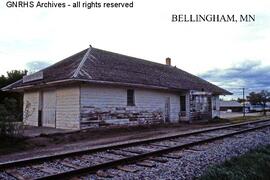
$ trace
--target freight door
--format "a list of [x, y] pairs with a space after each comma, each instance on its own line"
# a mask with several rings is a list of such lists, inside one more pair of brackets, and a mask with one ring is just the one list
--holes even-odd
[[56, 94], [55, 90], [48, 90], [43, 92], [43, 98], [42, 115], [42, 126], [49, 127], [56, 127]]

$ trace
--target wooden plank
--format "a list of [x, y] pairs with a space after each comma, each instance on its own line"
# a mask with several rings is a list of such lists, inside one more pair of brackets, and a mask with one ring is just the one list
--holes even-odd
[[205, 150], [210, 148], [208, 147], [209, 148], [200, 147], [194, 147], [190, 148], [186, 151], [190, 150], [188, 151], [192, 151], [196, 152], [197, 150], [197, 152], [200, 151], [205, 151]]
[[174, 143], [178, 143], [182, 141], [171, 139], [169, 141]]
[[113, 175], [112, 175], [107, 172], [103, 170], [98, 170], [96, 173], [97, 176], [107, 178], [113, 178]]
[[129, 166], [124, 165], [122, 166], [123, 165], [119, 166], [121, 165], [117, 166], [117, 169], [127, 172], [129, 172], [133, 173], [138, 171], [138, 169], [133, 168]]
[[141, 166], [148, 167], [154, 167], [157, 165], [155, 164], [154, 163], [150, 161], [145, 160], [143, 161], [137, 162], [136, 164]]
[[146, 152], [139, 151], [141, 150], [129, 149], [124, 149], [121, 151], [124, 151], [137, 154], [142, 154]]
[[124, 157], [129, 157], [135, 154], [136, 154], [138, 153], [124, 152], [126, 151], [116, 150], [111, 150], [107, 152], [117, 155], [126, 156]]
[[168, 145], [162, 144], [151, 143], [149, 144], [153, 146], [166, 147], [171, 147]]
[[200, 151], [200, 150], [189, 149], [185, 149], [187, 150], [184, 150], [184, 152], [192, 153], [196, 153]]
[[150, 152], [156, 150], [156, 149], [144, 147], [139, 147], [137, 148], [145, 152]]
[[27, 177], [23, 177], [20, 173], [19, 175], [19, 172], [14, 169], [8, 169], [4, 171], [6, 172], [6, 173], [14, 177], [19, 180], [24, 180], [29, 179]]
[[182, 153], [178, 154], [179, 153], [171, 153], [167, 154], [163, 154], [162, 156], [167, 158], [178, 159], [182, 157], [183, 156]]
[[54, 174], [59, 173], [59, 171], [55, 169], [48, 167], [47, 167], [43, 165], [34, 165], [30, 167], [35, 168], [46, 173], [50, 174]]
[[161, 163], [165, 163], [169, 161], [165, 159], [160, 157], [150, 157], [149, 159], [153, 161], [160, 162]]
[[72, 168], [77, 169], [81, 168], [81, 166], [77, 165], [65, 160], [61, 161], [60, 163], [68, 167]]
[[73, 177], [69, 180], [81, 180], [83, 178], [77, 177]]

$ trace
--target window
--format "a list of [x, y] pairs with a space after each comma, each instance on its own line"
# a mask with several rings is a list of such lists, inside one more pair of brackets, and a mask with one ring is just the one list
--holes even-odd
[[134, 90], [135, 89], [128, 89], [127, 92], [127, 105], [130, 106], [135, 106]]
[[181, 111], [186, 111], [186, 97], [184, 96], [180, 96], [180, 105]]

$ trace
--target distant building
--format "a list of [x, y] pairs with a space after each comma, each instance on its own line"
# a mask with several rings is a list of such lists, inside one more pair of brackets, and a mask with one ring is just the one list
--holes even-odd
[[243, 105], [240, 103], [236, 101], [225, 101], [221, 100], [220, 103], [220, 111], [224, 111], [239, 112], [243, 112]]
[[268, 102], [266, 105], [266, 107], [265, 107], [262, 105], [261, 104], [253, 105], [249, 103], [246, 104], [248, 105], [246, 105], [249, 111], [252, 112], [261, 112], [265, 109], [267, 111], [269, 111], [270, 109], [270, 105]]

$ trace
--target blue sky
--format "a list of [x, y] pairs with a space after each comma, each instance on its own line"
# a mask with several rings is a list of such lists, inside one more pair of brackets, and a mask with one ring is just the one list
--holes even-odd
[[[173, 65], [189, 72], [200, 76], [220, 86], [238, 93], [238, 88], [245, 87], [249, 90], [269, 89], [270, 85], [269, 81], [270, 59], [269, 47], [270, 43], [270, 0], [240, 0], [236, 1], [230, 0], [214, 1], [216, 0], [195, 1], [173, 0], [169, 1], [161, 0], [134, 0], [134, 9], [20, 9], [9, 9], [5, 7], [5, 0], [0, 2], [0, 59], [1, 63], [0, 74], [13, 69], [29, 69], [33, 70], [49, 65], [86, 48], [90, 45], [98, 48], [142, 58], [164, 64], [166, 57], [171, 57]], [[256, 14], [256, 22], [250, 23], [171, 23], [171, 17], [173, 13], [202, 14]]]

